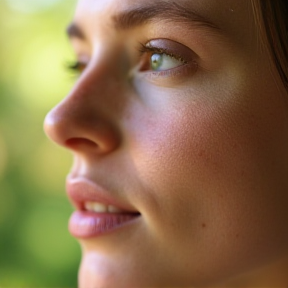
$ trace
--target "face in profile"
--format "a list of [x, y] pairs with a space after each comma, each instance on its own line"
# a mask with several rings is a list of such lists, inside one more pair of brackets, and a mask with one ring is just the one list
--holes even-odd
[[265, 49], [261, 49], [250, 1], [226, 0], [179, 1], [115, 0], [79, 0], [72, 24], [67, 29], [77, 60], [74, 66], [81, 73], [71, 93], [46, 116], [45, 129], [50, 138], [73, 152], [74, 164], [67, 178], [67, 193], [75, 208], [69, 223], [69, 230], [81, 243], [83, 254], [79, 275], [80, 288], [99, 287], [161, 287], [211, 285], [222, 282], [277, 260], [287, 251], [288, 183], [288, 118], [287, 95]]

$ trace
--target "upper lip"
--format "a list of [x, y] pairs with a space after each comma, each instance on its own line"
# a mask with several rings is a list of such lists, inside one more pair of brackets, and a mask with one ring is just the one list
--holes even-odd
[[122, 201], [118, 200], [111, 196], [111, 193], [106, 190], [100, 186], [96, 183], [86, 178], [82, 177], [70, 178], [68, 176], [66, 183], [66, 189], [68, 197], [74, 206], [79, 210], [84, 210], [84, 203], [89, 201], [90, 202], [98, 202], [108, 206], [111, 205], [128, 213], [140, 213], [128, 204]]

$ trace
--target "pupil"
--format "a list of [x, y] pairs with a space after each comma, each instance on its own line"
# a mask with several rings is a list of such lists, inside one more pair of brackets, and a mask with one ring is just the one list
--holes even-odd
[[161, 65], [163, 61], [162, 55], [160, 54], [153, 54], [151, 57], [151, 62], [152, 70], [156, 70], [159, 69], [159, 68]]

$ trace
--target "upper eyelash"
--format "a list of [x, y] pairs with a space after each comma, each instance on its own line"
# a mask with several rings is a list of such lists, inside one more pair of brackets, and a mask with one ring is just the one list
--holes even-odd
[[[171, 57], [184, 63], [185, 64], [189, 63], [182, 57], [171, 52], [166, 49], [161, 48], [152, 46], [148, 46], [142, 43], [138, 43], [140, 44], [139, 52], [141, 57], [144, 53], [154, 53], [165, 54]], [[78, 60], [68, 63], [65, 63], [65, 65], [66, 69], [67, 69], [74, 72], [80, 72], [81, 68], [81, 67], [85, 66], [85, 63], [83, 63]]]
[[140, 43], [140, 45], [139, 52], [141, 57], [144, 53], [154, 53], [165, 54], [171, 57], [184, 63], [185, 64], [189, 63], [179, 55], [177, 55], [166, 49], [161, 48], [157, 47], [144, 45], [143, 43]]
[[74, 71], [79, 71], [80, 67], [84, 64], [77, 60], [75, 61], [74, 61], [70, 63], [66, 63], [65, 65], [66, 69]]

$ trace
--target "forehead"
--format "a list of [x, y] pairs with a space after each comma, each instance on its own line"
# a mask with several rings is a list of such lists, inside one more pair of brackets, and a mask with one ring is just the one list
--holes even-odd
[[[157, 0], [159, 1], [151, 0], [78, 0], [77, 9], [89, 9], [92, 13], [104, 11], [108, 8], [114, 10], [128, 9], [131, 7], [136, 7], [140, 5], [148, 5], [155, 4], [155, 2], [160, 3], [172, 3], [176, 1], [170, 0]], [[248, 0], [240, 0], [242, 1], [236, 0], [178, 0], [177, 3], [196, 9], [204, 10], [209, 9], [219, 10], [224, 9], [233, 12], [239, 9], [239, 8], [247, 6], [250, 1]]]
[[232, 34], [240, 30], [251, 29], [253, 25], [252, 17], [251, 0], [177, 0], [176, 2], [172, 0], [95, 0], [79, 0], [77, 6], [75, 14], [75, 21], [84, 24], [88, 21], [100, 22], [101, 21], [108, 22], [112, 20], [114, 16], [116, 16], [121, 13], [141, 7], [157, 6], [157, 9], [161, 9], [161, 5], [166, 6], [170, 4], [177, 3], [189, 11], [192, 11], [204, 18], [214, 23], [224, 31], [230, 32]]

